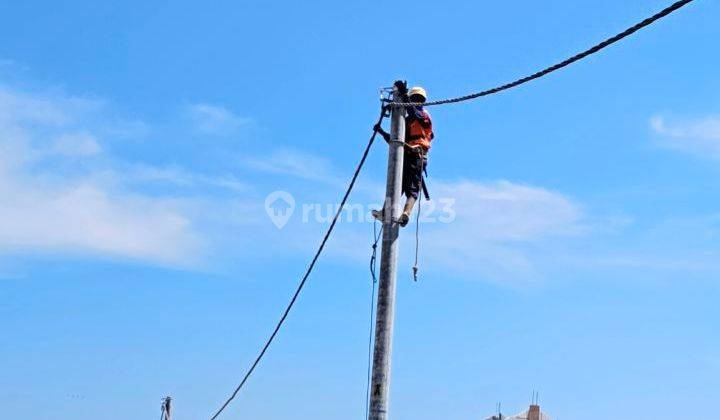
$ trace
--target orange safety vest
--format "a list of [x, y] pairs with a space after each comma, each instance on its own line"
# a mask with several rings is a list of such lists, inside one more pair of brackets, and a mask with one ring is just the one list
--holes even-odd
[[412, 118], [408, 124], [406, 138], [406, 144], [411, 147], [421, 147], [426, 151], [430, 149], [432, 139], [435, 137], [432, 129], [432, 123], [428, 114], [428, 126], [424, 128], [419, 119]]

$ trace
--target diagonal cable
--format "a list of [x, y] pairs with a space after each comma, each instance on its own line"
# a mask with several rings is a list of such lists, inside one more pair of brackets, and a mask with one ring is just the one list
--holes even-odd
[[[228, 399], [223, 404], [211, 418], [211, 420], [215, 420], [238, 394], [254, 371], [278, 333], [299, 296], [306, 283], [332, 232], [347, 201], [376, 137], [377, 131], [374, 130], [372, 134], [344, 195], [336, 213], [307, 269], [291, 299], [277, 324], [256, 358]], [[385, 115], [385, 109], [383, 108], [377, 123], [381, 123]]]

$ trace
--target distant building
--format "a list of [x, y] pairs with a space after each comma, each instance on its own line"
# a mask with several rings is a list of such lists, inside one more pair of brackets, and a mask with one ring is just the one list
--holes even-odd
[[499, 414], [489, 417], [485, 420], [551, 420], [549, 416], [541, 411], [539, 405], [534, 404], [530, 405], [529, 409], [519, 414], [512, 416], [506, 416]]

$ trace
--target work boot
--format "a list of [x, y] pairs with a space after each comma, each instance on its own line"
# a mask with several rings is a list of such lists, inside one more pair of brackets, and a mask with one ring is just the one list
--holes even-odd
[[409, 214], [405, 213], [402, 213], [398, 220], [398, 224], [399, 223], [401, 227], [405, 227], [408, 224], [409, 220]]

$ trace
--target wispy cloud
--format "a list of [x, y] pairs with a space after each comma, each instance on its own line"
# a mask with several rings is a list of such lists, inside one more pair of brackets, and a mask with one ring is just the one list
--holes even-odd
[[70, 156], [90, 156], [95, 155], [101, 152], [101, 148], [95, 136], [87, 132], [71, 132], [67, 133], [64, 133], [58, 136], [50, 150], [55, 153]]
[[[433, 201], [422, 203], [420, 234], [420, 253], [422, 269], [442, 272], [458, 278], [468, 278], [514, 285], [543, 278], [547, 266], [553, 264], [545, 258], [568, 241], [589, 236], [595, 232], [581, 206], [576, 201], [564, 194], [539, 187], [502, 180], [483, 182], [473, 180], [447, 181], [434, 178], [431, 185]], [[355, 262], [367, 261], [372, 219], [365, 215], [365, 223], [358, 223], [354, 208], [358, 206], [366, 211], [382, 202], [382, 188], [372, 196], [363, 193], [363, 197], [377, 202], [358, 204], [356, 196], [346, 209], [353, 217], [350, 223], [345, 217], [334, 233], [334, 246], [327, 250], [328, 255]], [[323, 205], [320, 211], [324, 216], [321, 223], [310, 217], [310, 224], [300, 224], [299, 213], [280, 234], [283, 238], [283, 247], [289, 247], [291, 252], [304, 247], [319, 235], [323, 224], [329, 221], [334, 213]], [[408, 266], [414, 253], [415, 216], [410, 226], [401, 230], [403, 265]], [[297, 195], [299, 212], [306, 203]]]
[[[268, 183], [251, 175], [240, 180], [231, 174], [203, 174], [178, 166], [126, 161], [114, 155], [106, 142], [108, 137], [147, 135], [150, 131], [143, 121], [126, 122], [114, 116], [105, 100], [54, 93], [27, 93], [0, 86], [0, 249], [28, 252], [67, 252], [124, 258], [175, 266], [186, 265], [210, 246], [227, 244], [227, 228], [242, 228], [242, 241], [277, 240], [289, 256], [306, 246], [308, 235], [317, 238], [319, 225], [296, 224], [279, 233], [267, 220], [262, 204], [264, 197], [256, 196]], [[431, 185], [435, 201], [423, 204], [426, 210], [433, 207], [437, 215], [451, 198], [454, 220], [450, 223], [423, 223], [421, 242], [424, 264], [463, 276], [510, 283], [543, 277], [549, 268], [567, 263], [583, 267], [646, 266], [666, 262], [672, 255], [683, 255], [674, 248], [656, 249], [650, 246], [679, 236], [669, 233], [642, 236], [632, 247], [605, 247], [598, 234], [624, 238], [629, 234], [626, 225], [602, 229], [577, 200], [567, 194], [538, 186], [502, 180], [490, 181], [465, 180], [450, 181], [433, 178]], [[266, 155], [242, 158], [243, 169], [300, 181], [296, 186], [308, 197], [337, 199], [337, 185], [347, 182], [328, 158], [307, 152], [283, 147]], [[720, 118], [714, 118], [670, 123], [658, 116], [649, 123], [667, 147], [720, 158]], [[204, 104], [191, 107], [198, 132], [215, 135], [239, 128], [248, 121], [220, 107]], [[367, 237], [368, 225], [344, 225], [337, 235], [349, 239], [338, 243], [361, 243]], [[355, 199], [382, 201], [382, 183], [370, 179], [370, 187], [359, 186]], [[354, 246], [328, 251], [339, 258], [365, 258], [366, 251]], [[595, 246], [591, 254], [577, 251], [563, 255], [567, 245], [578, 241]], [[704, 269], [715, 268], [710, 258], [697, 260], [690, 257], [674, 265], [688, 270], [695, 261], [702, 261]], [[715, 257], [717, 248], [702, 242], [695, 247]], [[410, 236], [406, 234], [404, 256], [412, 255]], [[703, 233], [716, 234], [716, 218]], [[277, 253], [281, 246], [268, 248]]]
[[539, 187], [505, 181], [479, 182], [466, 180], [458, 182], [433, 181], [433, 192], [438, 201], [425, 206], [436, 213], [443, 208], [442, 200], [451, 199], [455, 219], [450, 223], [426, 224], [423, 240], [424, 254], [433, 264], [442, 266], [449, 270], [496, 281], [515, 281], [519, 279], [530, 280], [540, 275], [539, 264], [540, 254], [535, 247], [539, 244], [550, 244], [562, 237], [582, 235], [589, 232], [581, 206], [565, 195]]
[[708, 214], [697, 216], [662, 219], [645, 228], [626, 231], [612, 237], [610, 242], [604, 243], [598, 238], [586, 248], [586, 253], [575, 253], [566, 257], [566, 267], [576, 266], [589, 267], [599, 270], [608, 269], [635, 270], [659, 276], [679, 275], [686, 280], [693, 278], [715, 279], [720, 271], [720, 250], [717, 245], [720, 237], [720, 214]]
[[105, 103], [97, 99], [68, 95], [57, 92], [34, 94], [13, 90], [0, 86], [0, 123], [6, 126], [14, 124], [22, 124], [26, 125], [36, 124], [51, 127], [65, 127], [70, 126], [89, 114], [102, 108]]
[[215, 183], [225, 188], [240, 188], [239, 184], [232, 179], [221, 179], [185, 172], [180, 169], [163, 170], [147, 166], [117, 163], [114, 158], [103, 154], [101, 135], [117, 123], [101, 124], [99, 120], [114, 120], [104, 115], [108, 112], [103, 101], [76, 97], [59, 93], [28, 93], [0, 87], [0, 249], [13, 251], [93, 254], [146, 261], [158, 264], [182, 266], [195, 263], [203, 245], [202, 235], [194, 229], [194, 222], [186, 199], [145, 193], [131, 187], [138, 178], [154, 178], [161, 181], [196, 185]]
[[242, 159], [242, 163], [250, 169], [261, 172], [279, 175], [283, 175], [301, 179], [319, 181], [334, 184], [339, 182], [337, 174], [329, 160], [310, 153], [289, 149], [280, 149], [268, 155], [252, 157]]
[[203, 134], [210, 135], [222, 135], [231, 134], [239, 128], [250, 123], [250, 119], [238, 116], [226, 108], [218, 105], [213, 105], [205, 103], [190, 105], [187, 110], [188, 115], [197, 131]]
[[165, 200], [139, 195], [119, 195], [100, 185], [82, 182], [64, 183], [60, 185], [42, 185], [26, 179], [14, 177], [5, 179], [0, 188], [0, 195], [6, 198], [0, 206], [0, 247], [12, 250], [32, 250], [49, 252], [102, 254], [112, 256], [150, 261], [162, 264], [184, 265], [188, 262], [196, 262], [193, 257], [199, 249], [199, 240], [190, 228], [190, 221], [177, 211], [177, 205], [170, 200]]
[[[535, 185], [505, 180], [480, 181], [471, 179], [449, 181], [434, 177], [430, 184], [434, 200], [424, 203], [420, 231], [421, 266], [426, 270], [458, 278], [497, 282], [515, 287], [555, 277], [598, 275], [620, 269], [635, 270], [634, 275], [638, 278], [666, 269], [706, 272], [720, 269], [720, 264], [712, 262], [718, 248], [709, 242], [692, 244], [698, 253], [688, 253], [688, 246], [679, 242], [680, 235], [668, 227], [675, 225], [669, 220], [638, 224], [634, 215], [619, 214], [605, 215], [595, 213], [569, 194]], [[304, 179], [303, 185], [316, 185], [312, 193], [299, 186], [298, 208], [302, 209], [305, 204], [302, 197], [337, 197], [335, 187], [326, 180], [341, 178], [327, 159], [304, 152], [284, 150], [259, 158], [254, 158], [245, 162], [251, 168], [283, 177]], [[272, 231], [282, 239], [283, 248], [290, 254], [304, 248], [310, 239], [316, 238], [323, 225], [312, 223], [304, 225], [295, 219], [281, 232]], [[334, 235], [337, 244], [367, 244], [371, 229], [368, 223], [342, 223]], [[327, 250], [329, 256], [359, 262], [368, 259], [368, 246], [333, 246]], [[354, 193], [350, 206], [373, 204], [379, 206], [382, 199], [382, 187]], [[403, 264], [411, 266], [414, 253], [413, 224], [402, 232]], [[712, 235], [715, 217], [697, 226], [707, 226], [702, 235]], [[332, 215], [332, 210], [323, 210], [325, 223]], [[439, 218], [450, 214], [450, 223], [439, 222]], [[697, 238], [699, 229], [692, 236]]]
[[434, 194], [438, 197], [449, 197], [453, 199], [458, 222], [468, 226], [457, 226], [479, 240], [499, 241], [530, 241], [546, 237], [580, 233], [584, 228], [580, 225], [583, 215], [579, 205], [565, 195], [543, 188], [501, 180], [489, 182], [464, 181], [451, 183], [447, 182], [437, 182], [433, 184]]
[[720, 116], [712, 116], [695, 119], [690, 119], [667, 121], [665, 117], [656, 116], [650, 119], [650, 126], [654, 132], [662, 137], [661, 144], [663, 147], [705, 157], [709, 157], [715, 159], [720, 159]]
[[142, 164], [136, 164], [132, 165], [128, 165], [122, 176], [127, 180], [133, 182], [145, 182], [171, 184], [182, 187], [193, 188], [205, 188], [209, 187], [226, 189], [231, 191], [238, 192], [244, 191], [248, 189], [248, 185], [242, 182], [235, 177], [230, 175], [224, 176], [211, 176], [190, 172], [178, 167], [160, 167]]

